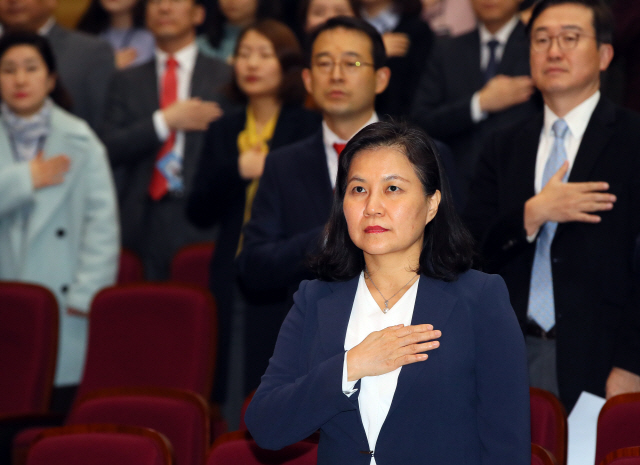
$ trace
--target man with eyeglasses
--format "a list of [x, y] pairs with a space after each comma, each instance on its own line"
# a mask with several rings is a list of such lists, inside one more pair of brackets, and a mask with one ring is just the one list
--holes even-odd
[[478, 21], [477, 29], [454, 38], [444, 38], [437, 42], [425, 66], [424, 72], [416, 93], [411, 115], [414, 121], [425, 129], [431, 136], [439, 139], [450, 146], [455, 158], [465, 193], [474, 174], [481, 147], [485, 140], [492, 132], [526, 119], [535, 113], [540, 107], [539, 99], [531, 97], [535, 89], [530, 75], [528, 45], [524, 25], [519, 21], [518, 10], [521, 0], [470, 0]]
[[613, 56], [612, 40], [613, 22], [610, 10], [603, 0], [542, 0], [534, 9], [529, 27], [531, 75], [545, 102], [544, 112], [527, 122], [495, 135], [485, 146], [467, 210], [468, 223], [481, 245], [487, 270], [501, 274], [508, 286], [513, 307], [519, 318], [526, 336], [531, 384], [555, 393], [569, 410], [584, 390], [606, 398], [640, 389], [640, 279], [632, 273], [635, 239], [640, 231], [640, 115], [618, 107], [600, 94], [600, 73], [607, 68]]
[[317, 248], [324, 225], [329, 216], [337, 172], [339, 154], [350, 138], [363, 127], [378, 120], [374, 105], [375, 97], [386, 88], [391, 73], [384, 65], [386, 57], [382, 39], [374, 28], [362, 20], [337, 16], [319, 27], [311, 37], [307, 68], [302, 73], [304, 84], [323, 114], [322, 125], [313, 136], [270, 153], [266, 160], [265, 167], [252, 208], [251, 218], [244, 229], [244, 244], [238, 260], [241, 280], [249, 300], [257, 300], [271, 305], [249, 305], [246, 311], [245, 359], [249, 365], [245, 370], [245, 385], [248, 390], [256, 388], [272, 354], [280, 326], [291, 306], [293, 294], [302, 280], [313, 277], [305, 266], [305, 257]]

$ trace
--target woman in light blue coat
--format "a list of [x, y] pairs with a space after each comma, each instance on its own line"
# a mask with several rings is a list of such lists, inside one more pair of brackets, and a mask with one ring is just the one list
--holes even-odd
[[73, 386], [79, 382], [86, 350], [87, 316], [92, 298], [99, 289], [114, 283], [117, 269], [119, 246], [119, 232], [114, 188], [104, 146], [85, 122], [62, 109], [58, 104], [65, 104], [64, 93], [56, 82], [54, 57], [46, 40], [34, 33], [7, 34], [0, 39], [0, 219], [0, 279], [31, 282], [46, 286], [56, 295], [60, 309], [60, 335], [55, 383], [56, 387]]

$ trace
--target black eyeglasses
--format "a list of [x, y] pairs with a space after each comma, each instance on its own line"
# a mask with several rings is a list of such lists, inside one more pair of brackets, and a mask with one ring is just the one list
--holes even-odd
[[541, 53], [548, 52], [552, 45], [554, 39], [557, 39], [558, 47], [563, 51], [567, 51], [575, 49], [577, 46], [581, 37], [596, 39], [595, 36], [587, 35], [577, 31], [563, 31], [555, 35], [551, 35], [545, 32], [541, 31], [534, 34], [531, 40], [531, 47], [534, 52]]

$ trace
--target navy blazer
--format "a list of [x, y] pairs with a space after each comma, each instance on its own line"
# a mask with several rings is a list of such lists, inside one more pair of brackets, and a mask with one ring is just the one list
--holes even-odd
[[[402, 367], [389, 413], [382, 427], [374, 452], [377, 464], [484, 465], [529, 465], [531, 460], [528, 374], [524, 340], [511, 306], [505, 284], [499, 276], [469, 270], [452, 283], [421, 276], [411, 324], [429, 323], [442, 332], [439, 348], [429, 352], [428, 360]], [[349, 397], [343, 394], [341, 386], [346, 332], [358, 283], [357, 277], [345, 282], [304, 281], [294, 297], [294, 304], [283, 324], [269, 367], [246, 413], [245, 419], [252, 436], [262, 448], [277, 449], [301, 440], [320, 429], [318, 464], [369, 464], [368, 444], [358, 408], [358, 392]]]

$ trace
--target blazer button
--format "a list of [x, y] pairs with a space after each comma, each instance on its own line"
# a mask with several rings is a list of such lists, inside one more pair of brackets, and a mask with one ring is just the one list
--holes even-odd
[[57, 237], [61, 237], [60, 238], [64, 237], [66, 233], [65, 229], [61, 228], [56, 231], [56, 233]]
[[60, 287], [62, 293], [67, 293], [68, 291], [68, 285], [64, 284], [66, 285], [62, 285], [61, 288]]

